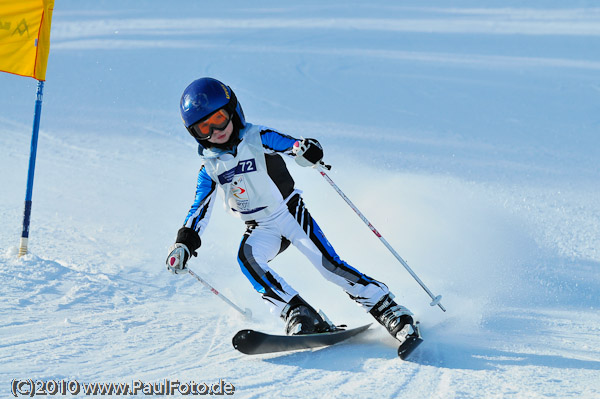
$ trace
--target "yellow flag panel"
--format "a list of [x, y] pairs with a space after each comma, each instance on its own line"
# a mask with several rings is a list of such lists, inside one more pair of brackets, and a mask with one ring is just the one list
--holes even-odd
[[45, 80], [46, 69], [50, 45], [50, 31], [54, 0], [0, 0], [0, 71], [11, 73], [23, 76], [32, 77], [38, 80]]

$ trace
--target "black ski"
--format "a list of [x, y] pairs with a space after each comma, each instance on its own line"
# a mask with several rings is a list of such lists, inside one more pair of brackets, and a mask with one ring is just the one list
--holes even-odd
[[401, 343], [398, 349], [398, 356], [404, 361], [423, 341], [420, 334], [420, 327], [417, 321], [414, 326], [415, 332], [407, 337], [405, 341]]
[[288, 335], [274, 335], [248, 329], [239, 331], [233, 338], [232, 341], [234, 348], [243, 353], [248, 355], [289, 351], [314, 348], [332, 345], [343, 341], [368, 329], [371, 324], [367, 324], [356, 328], [348, 329], [342, 329], [331, 332], [312, 334], [286, 336]]

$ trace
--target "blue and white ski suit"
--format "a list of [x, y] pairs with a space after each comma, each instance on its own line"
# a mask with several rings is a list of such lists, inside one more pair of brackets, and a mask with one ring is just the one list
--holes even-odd
[[368, 311], [389, 291], [386, 285], [367, 276], [340, 259], [307, 209], [280, 154], [293, 156], [292, 149], [296, 139], [263, 126], [247, 124], [239, 133], [241, 141], [231, 150], [199, 146], [199, 153], [203, 161], [198, 177], [195, 200], [185, 220], [184, 226], [193, 229], [201, 236], [208, 223], [217, 192], [222, 194], [229, 212], [245, 221], [247, 227], [239, 248], [238, 261], [242, 271], [276, 314], [281, 315], [286, 304], [298, 293], [269, 267], [267, 263], [291, 243], [303, 253], [326, 279], [343, 288], [351, 297]]

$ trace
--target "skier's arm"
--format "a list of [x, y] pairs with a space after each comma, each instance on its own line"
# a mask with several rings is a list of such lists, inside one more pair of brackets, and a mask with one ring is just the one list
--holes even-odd
[[261, 138], [264, 148], [271, 151], [283, 153], [293, 157], [300, 166], [313, 166], [322, 160], [323, 156], [323, 151], [319, 142], [315, 139], [297, 139], [273, 130], [263, 130], [261, 133]]
[[185, 219], [183, 227], [194, 231], [199, 237], [204, 231], [208, 223], [213, 207], [216, 194], [216, 184], [210, 177], [203, 165], [199, 172], [198, 176], [195, 199]]
[[274, 152], [283, 153], [290, 156], [293, 156], [293, 148], [294, 144], [298, 141], [298, 139], [281, 133], [274, 130], [267, 129], [261, 131], [261, 140], [264, 148], [270, 152]]
[[176, 242], [170, 249], [170, 253], [167, 259], [167, 266], [168, 270], [176, 274], [187, 271], [185, 264], [191, 255], [196, 255], [196, 250], [200, 247], [201, 243], [200, 236], [206, 227], [208, 223], [213, 206], [216, 194], [216, 183], [210, 178], [203, 165], [198, 175], [195, 200], [184, 222], [184, 226], [178, 230]]

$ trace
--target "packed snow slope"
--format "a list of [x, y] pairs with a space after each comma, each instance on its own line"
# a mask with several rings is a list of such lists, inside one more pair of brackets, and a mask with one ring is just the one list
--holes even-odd
[[[35, 179], [29, 255], [17, 260], [15, 254], [21, 227], [36, 81], [6, 74], [0, 77], [0, 396], [9, 398], [12, 379], [118, 382], [175, 380], [214, 383], [223, 380], [235, 385], [235, 398], [331, 397], [336, 398], [600, 398], [600, 150], [600, 10], [593, 1], [460, 1], [456, 2], [310, 1], [291, 4], [274, 1], [245, 2], [56, 1]], [[253, 311], [253, 320], [245, 320], [190, 276], [173, 276], [166, 271], [163, 262], [192, 201], [199, 162], [194, 143], [181, 124], [178, 108], [181, 92], [193, 80], [206, 75], [221, 79], [234, 89], [249, 121], [270, 126], [292, 135], [320, 139], [334, 180], [436, 294], [442, 294], [447, 314], [430, 305], [426, 294], [316, 171], [289, 164], [308, 207], [342, 257], [366, 273], [387, 283], [399, 301], [415, 311], [422, 323], [425, 342], [408, 362], [397, 359], [394, 340], [379, 326], [343, 344], [320, 350], [252, 357], [235, 352], [229, 340], [239, 328], [256, 328], [277, 334], [283, 327], [240, 272], [235, 257], [244, 226], [217, 206], [198, 255], [189, 266], [236, 303]], [[359, 325], [371, 319], [342, 292], [324, 280], [293, 247], [272, 262], [274, 268], [336, 323]]]

